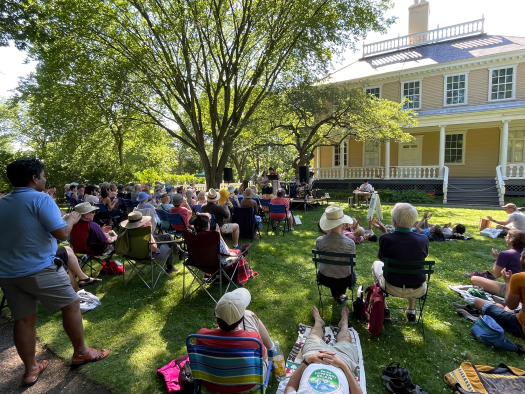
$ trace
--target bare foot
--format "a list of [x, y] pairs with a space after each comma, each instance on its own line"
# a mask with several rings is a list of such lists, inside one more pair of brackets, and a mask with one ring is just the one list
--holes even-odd
[[324, 320], [321, 317], [318, 309], [315, 305], [311, 307], [311, 312], [313, 317], [316, 322], [318, 321], [322, 323], [322, 326], [326, 325], [325, 324]]
[[342, 308], [341, 315], [341, 319], [338, 325], [338, 328], [341, 329], [341, 327], [343, 324], [343, 322], [348, 322], [349, 314], [349, 310], [347, 306], [346, 306]]

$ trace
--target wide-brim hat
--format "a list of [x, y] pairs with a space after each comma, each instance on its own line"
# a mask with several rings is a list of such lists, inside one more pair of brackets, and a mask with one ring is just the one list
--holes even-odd
[[511, 208], [516, 210], [517, 208], [517, 206], [513, 203], [507, 203], [507, 204], [502, 206], [502, 208]]
[[137, 198], [137, 201], [143, 201], [147, 199], [149, 199], [150, 195], [146, 192], [140, 192]]
[[93, 206], [88, 202], [82, 202], [84, 203], [77, 204], [75, 207], [75, 211], [82, 215], [99, 209], [97, 206]]
[[320, 220], [319, 224], [322, 230], [327, 231], [337, 227], [342, 224], [349, 224], [353, 223], [353, 219], [344, 214], [343, 208], [339, 206], [329, 206], [325, 211], [322, 216]]
[[211, 188], [210, 188], [208, 192], [206, 193], [206, 197], [207, 201], [211, 202], [215, 202], [219, 200], [220, 199], [220, 195], [217, 193], [215, 189]]
[[128, 219], [121, 222], [120, 225], [121, 227], [129, 229], [132, 229], [144, 226], [144, 225], [150, 221], [151, 217], [149, 216], [143, 216], [141, 212], [139, 211], [134, 211], [129, 213], [128, 218]]
[[229, 185], [227, 189], [230, 194], [234, 193], [235, 189], [236, 189], [235, 186], [231, 185]]
[[184, 201], [182, 194], [178, 193], [177, 193], [172, 196], [172, 204], [176, 206], [180, 206]]
[[243, 196], [247, 198], [252, 198], [254, 195], [254, 193], [252, 189], [251, 188], [247, 188], [243, 193]]
[[251, 294], [246, 288], [239, 288], [231, 292], [226, 293], [218, 302], [215, 308], [215, 316], [226, 322], [226, 324], [231, 325], [239, 321], [244, 315], [245, 311], [251, 300]]

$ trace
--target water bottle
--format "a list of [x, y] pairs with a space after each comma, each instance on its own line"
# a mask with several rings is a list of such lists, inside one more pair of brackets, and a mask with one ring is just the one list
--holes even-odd
[[284, 357], [282, 350], [279, 344], [279, 342], [275, 341], [274, 340], [274, 344], [276, 349], [275, 354], [273, 358], [273, 363], [274, 371], [277, 381], [281, 381], [286, 378], [285, 358]]

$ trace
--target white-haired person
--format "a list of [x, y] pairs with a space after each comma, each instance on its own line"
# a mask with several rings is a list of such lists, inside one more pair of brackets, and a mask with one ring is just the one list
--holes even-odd
[[[395, 230], [393, 233], [388, 233], [385, 227], [377, 219], [372, 224], [383, 232], [379, 239], [379, 248], [378, 255], [379, 261], [375, 261], [372, 266], [372, 272], [375, 282], [379, 283], [380, 287], [395, 297], [406, 298], [408, 302], [408, 307], [405, 311], [408, 321], [415, 322], [416, 318], [414, 306], [416, 298], [423, 296], [426, 291], [426, 276], [422, 274], [407, 275], [393, 272], [389, 273], [387, 282], [383, 275], [384, 259], [388, 258], [400, 261], [424, 261], [428, 255], [429, 241], [428, 237], [423, 235], [412, 232], [411, 228], [418, 218], [418, 212], [413, 206], [407, 203], [396, 203], [392, 209], [391, 214], [392, 224]], [[414, 265], [392, 264], [392, 268], [407, 270], [417, 270], [424, 269], [424, 266]], [[391, 315], [387, 307], [385, 313], [385, 319], [389, 319]]]
[[[342, 234], [345, 227], [353, 222], [353, 219], [344, 214], [342, 206], [328, 206], [320, 219], [319, 225], [326, 235], [318, 237], [316, 241], [316, 250], [321, 251], [338, 253], [355, 254], [355, 242]], [[332, 296], [338, 303], [342, 303], [347, 300], [346, 289], [351, 288], [356, 281], [356, 276], [351, 274], [351, 267], [320, 263], [317, 280], [323, 285], [330, 288]], [[335, 257], [323, 257], [330, 260], [339, 261], [344, 259]]]
[[[253, 338], [257, 339], [263, 343], [264, 371], [264, 376], [266, 375], [267, 367], [267, 350], [275, 350], [274, 344], [270, 337], [268, 332], [262, 321], [251, 311], [246, 309], [251, 301], [251, 294], [247, 289], [239, 288], [231, 292], [224, 294], [217, 303], [214, 313], [217, 321], [218, 328], [214, 329], [201, 328], [197, 334], [233, 338]], [[259, 347], [254, 342], [238, 341], [222, 341], [219, 339], [207, 339], [197, 338], [195, 344], [199, 345], [219, 347], [238, 348], [252, 348]], [[206, 387], [214, 392], [224, 392], [224, 387], [207, 382], [203, 382]], [[249, 384], [245, 385], [235, 386], [235, 392], [251, 392], [255, 387]]]

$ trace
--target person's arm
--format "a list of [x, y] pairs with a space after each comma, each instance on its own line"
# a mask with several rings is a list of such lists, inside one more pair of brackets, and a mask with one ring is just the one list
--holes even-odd
[[66, 224], [65, 226], [50, 232], [57, 240], [65, 241], [71, 232], [72, 228], [80, 219], [80, 214], [76, 210], [65, 216], [63, 218]]
[[[519, 305], [520, 301], [520, 295], [521, 293], [519, 283], [518, 284], [519, 279], [516, 277], [512, 278], [513, 274], [511, 270], [507, 270], [503, 269], [501, 272], [501, 276], [502, 276], [506, 284], [505, 297], [506, 306], [512, 310], [516, 309]], [[518, 294], [514, 294], [517, 292]]]
[[332, 365], [336, 367], [341, 369], [344, 373], [346, 377], [347, 381], [349, 385], [349, 392], [352, 394], [362, 394], [362, 391], [355, 378], [352, 372], [346, 363], [335, 355], [327, 355], [322, 358], [328, 365]]
[[150, 246], [149, 244], [150, 251], [155, 252], [157, 251], [157, 245], [153, 237], [154, 236], [150, 236]]
[[[304, 372], [307, 367], [305, 363], [301, 363], [299, 367], [293, 374], [290, 378], [284, 392], [286, 394], [298, 391], [301, 379]], [[308, 355], [304, 360], [309, 364], [329, 364], [322, 359], [329, 355], [335, 355], [335, 353], [327, 351], [322, 351], [322, 353], [312, 354]]]
[[501, 221], [495, 220], [491, 217], [493, 216], [487, 216], [488, 220], [489, 220], [497, 224], [506, 226], [507, 225], [511, 223], [510, 216], [509, 217], [506, 221]]
[[224, 219], [228, 219], [230, 216], [230, 212], [228, 208], [227, 209], [227, 204], [229, 203], [228, 199], [227, 199], [224, 204], [226, 204], [221, 206], [223, 213], [223, 217]]
[[372, 225], [376, 228], [380, 230], [383, 234], [386, 234], [388, 232], [386, 228], [379, 220], [380, 219], [375, 219], [372, 221]]
[[501, 265], [497, 265], [499, 264], [503, 264], [504, 266], [503, 258], [504, 254], [500, 255], [496, 249], [492, 249], [492, 255], [495, 259], [493, 266], [493, 270], [492, 270], [494, 278], [500, 278], [502, 275], [502, 271], [505, 268]]

